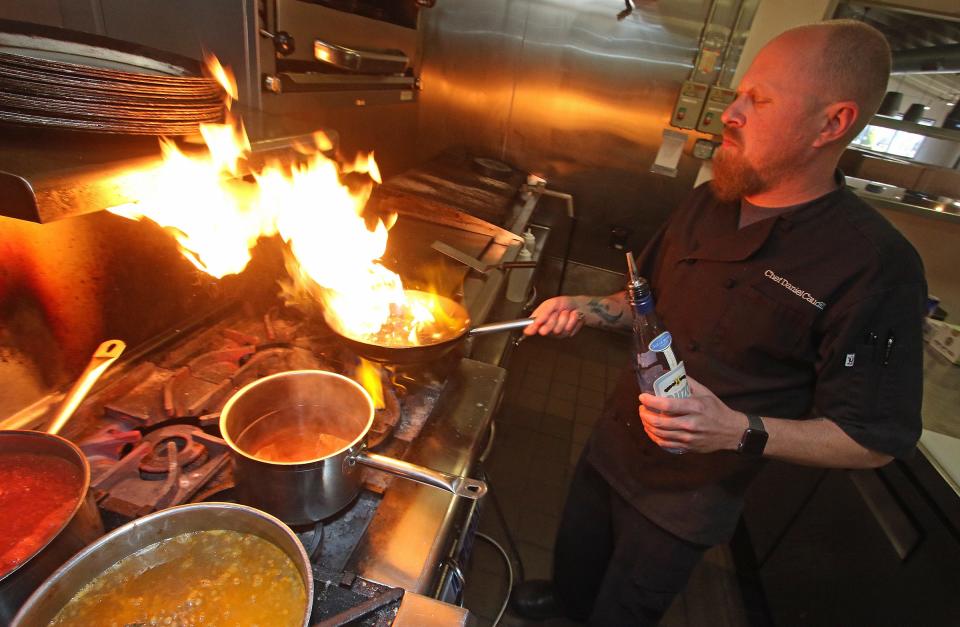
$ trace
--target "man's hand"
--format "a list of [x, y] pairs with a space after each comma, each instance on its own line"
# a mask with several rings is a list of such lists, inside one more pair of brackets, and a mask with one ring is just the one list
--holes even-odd
[[640, 403], [639, 414], [647, 434], [659, 447], [687, 452], [707, 453], [720, 450], [735, 450], [748, 424], [747, 416], [730, 408], [705, 387], [688, 376], [692, 396], [684, 399], [664, 398], [644, 393], [639, 396]]
[[524, 334], [530, 336], [535, 335], [550, 336], [564, 338], [574, 336], [584, 325], [606, 330], [629, 331], [632, 321], [624, 293], [621, 292], [604, 297], [588, 296], [560, 296], [549, 299], [540, 304], [532, 314], [536, 321], [524, 329]]
[[562, 338], [572, 337], [583, 327], [585, 314], [579, 308], [582, 298], [570, 296], [559, 296], [544, 301], [537, 307], [531, 315], [535, 321], [523, 329], [526, 336], [538, 335]]

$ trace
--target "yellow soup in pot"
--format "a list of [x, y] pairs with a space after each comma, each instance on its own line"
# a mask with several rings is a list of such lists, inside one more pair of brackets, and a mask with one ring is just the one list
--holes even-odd
[[150, 546], [117, 562], [80, 590], [52, 621], [51, 626], [143, 627], [159, 625], [181, 626], [204, 625], [282, 627], [301, 625], [307, 600], [304, 583], [293, 561], [277, 546], [255, 535], [223, 530], [214, 530], [182, 534]]

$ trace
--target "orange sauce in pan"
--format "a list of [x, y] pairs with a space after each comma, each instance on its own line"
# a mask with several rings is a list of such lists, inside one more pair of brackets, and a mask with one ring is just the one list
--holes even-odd
[[298, 412], [281, 410], [257, 421], [241, 433], [237, 440], [237, 446], [246, 453], [263, 461], [287, 463], [305, 462], [326, 457], [344, 449], [350, 444], [350, 440], [326, 432], [318, 432], [315, 425], [310, 422], [299, 419]]
[[147, 547], [115, 563], [80, 590], [55, 616], [48, 627], [117, 627], [165, 625], [211, 625], [237, 627], [294, 627], [302, 624], [307, 600], [305, 585], [295, 564], [278, 546], [255, 535], [225, 530], [213, 530], [182, 534]]
[[0, 458], [0, 578], [27, 560], [57, 534], [83, 495], [83, 478], [81, 469], [68, 461], [57, 456], [28, 453], [1, 453]]

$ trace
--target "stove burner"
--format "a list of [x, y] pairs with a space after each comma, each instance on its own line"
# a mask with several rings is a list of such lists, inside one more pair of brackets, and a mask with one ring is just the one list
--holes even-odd
[[[142, 476], [146, 479], [162, 479], [171, 471], [171, 464], [175, 464], [179, 469], [184, 469], [204, 463], [208, 457], [206, 448], [192, 437], [193, 428], [185, 425], [178, 425], [161, 429], [150, 433], [144, 440], [153, 444], [153, 448], [141, 459], [138, 466]], [[168, 444], [173, 444], [175, 448], [175, 454], [171, 457], [168, 450]]]
[[137, 446], [91, 483], [91, 490], [102, 512], [108, 529], [160, 509], [189, 502], [196, 493], [227, 466], [230, 459], [229, 448], [223, 440], [206, 434], [200, 428], [190, 425], [172, 425], [151, 431]]

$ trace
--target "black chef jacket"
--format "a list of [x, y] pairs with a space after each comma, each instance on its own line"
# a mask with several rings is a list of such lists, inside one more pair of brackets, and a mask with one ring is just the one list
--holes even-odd
[[[844, 187], [782, 214], [738, 229], [739, 204], [718, 202], [707, 184], [695, 189], [685, 204], [677, 208], [637, 259], [641, 274], [649, 278], [660, 320], [670, 332], [688, 374], [705, 385], [731, 408], [747, 413], [798, 420], [827, 416], [857, 442], [872, 450], [898, 457], [910, 454], [921, 432], [922, 356], [922, 320], [927, 289], [921, 261], [911, 244], [883, 217]], [[742, 495], [762, 464], [730, 452], [674, 455], [659, 448], [646, 436], [637, 412], [639, 390], [633, 373], [627, 370], [594, 431], [587, 458], [622, 496], [658, 525], [679, 536], [705, 545], [728, 541], [742, 509]]]

